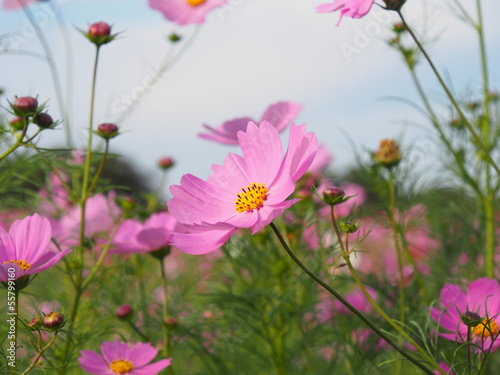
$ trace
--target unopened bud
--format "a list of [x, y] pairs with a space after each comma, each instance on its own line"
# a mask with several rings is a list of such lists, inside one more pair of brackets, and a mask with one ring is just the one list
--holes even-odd
[[54, 124], [54, 122], [52, 118], [49, 114], [42, 112], [41, 112], [37, 114], [33, 120], [33, 122], [39, 126], [39, 127], [44, 129], [48, 128]]
[[116, 137], [118, 134], [118, 129], [117, 125], [110, 123], [103, 123], [98, 126], [97, 130], [97, 134], [103, 138], [106, 139], [110, 139]]
[[166, 170], [170, 168], [174, 165], [174, 162], [172, 158], [168, 157], [162, 157], [164, 158], [160, 158], [158, 162], [158, 165], [161, 169]]
[[119, 319], [123, 320], [127, 320], [131, 318], [133, 314], [133, 310], [131, 306], [126, 304], [119, 306], [116, 310], [116, 315]]
[[379, 164], [388, 168], [392, 167], [396, 165], [400, 162], [401, 158], [401, 154], [400, 149], [396, 142], [392, 139], [383, 139], [380, 143], [379, 148], [374, 154], [375, 161]]
[[168, 38], [172, 43], [174, 43], [178, 42], [182, 39], [181, 36], [175, 33], [173, 33], [169, 35]]
[[481, 323], [482, 322], [482, 318], [477, 313], [470, 311], [466, 311], [465, 313], [460, 315], [461, 321], [466, 325], [469, 327], [474, 327]]
[[165, 324], [170, 328], [176, 328], [178, 325], [178, 320], [172, 317], [169, 317], [164, 320]]
[[328, 187], [323, 190], [322, 196], [322, 200], [326, 203], [331, 206], [336, 205], [342, 203], [346, 201], [345, 196], [345, 191], [337, 187]]
[[38, 100], [35, 98], [27, 96], [28, 97], [17, 97], [14, 102], [12, 106], [14, 113], [18, 116], [26, 117], [34, 114], [38, 107]]
[[9, 125], [16, 131], [20, 131], [24, 129], [27, 125], [28, 123], [25, 117], [17, 117], [15, 118], [9, 122]]
[[36, 317], [32, 319], [27, 325], [28, 328], [34, 331], [39, 330], [42, 326], [42, 320], [39, 318], [41, 317]]
[[61, 313], [55, 312], [49, 312], [43, 319], [43, 325], [46, 329], [51, 330], [57, 330], [55, 329], [61, 328], [64, 322], [64, 317]]
[[395, 23], [392, 28], [392, 29], [396, 34], [400, 34], [406, 31], [406, 28], [404, 24], [400, 22], [399, 23]]
[[111, 35], [111, 26], [104, 22], [98, 22], [90, 25], [87, 33], [80, 30], [87, 38], [87, 39], [93, 43], [98, 47], [104, 44], [111, 42], [118, 34]]
[[339, 225], [342, 231], [346, 233], [353, 233], [357, 231], [359, 227], [357, 224], [349, 221], [339, 221]]
[[389, 10], [399, 11], [406, 1], [407, 0], [383, 0], [386, 5], [386, 9]]

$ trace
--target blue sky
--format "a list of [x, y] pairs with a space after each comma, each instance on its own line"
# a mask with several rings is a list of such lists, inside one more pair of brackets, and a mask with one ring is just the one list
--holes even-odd
[[[398, 55], [385, 44], [391, 23], [397, 20], [396, 15], [376, 7], [364, 19], [354, 20], [346, 17], [337, 28], [338, 14], [317, 14], [313, 8], [322, 1], [300, 0], [231, 0], [226, 8], [211, 13], [187, 52], [147, 94], [132, 114], [119, 124], [124, 134], [112, 141], [112, 151], [129, 158], [145, 177], [157, 182], [156, 160], [163, 156], [172, 156], [178, 163], [169, 176], [169, 181], [176, 184], [184, 173], [191, 173], [205, 178], [209, 173], [211, 164], [222, 162], [227, 152], [237, 152], [237, 148], [215, 144], [198, 138], [203, 123], [215, 126], [231, 118], [248, 116], [258, 119], [268, 105], [283, 100], [293, 100], [305, 106], [296, 123], [306, 122], [336, 158], [330, 169], [339, 173], [354, 163], [353, 141], [358, 150], [374, 149], [381, 138], [403, 136], [406, 142], [430, 148], [426, 120], [407, 104], [383, 98], [397, 97], [419, 102], [409, 77]], [[124, 99], [151, 76], [168, 53], [169, 46], [164, 37], [173, 31], [187, 37], [194, 31], [194, 27], [179, 27], [165, 20], [160, 13], [149, 8], [145, 0], [58, 0], [68, 28], [65, 34], [71, 39], [74, 66], [71, 76], [72, 106], [72, 125], [75, 144], [83, 147], [85, 140], [84, 130], [87, 125], [93, 49], [76, 30], [97, 21], [104, 21], [113, 25], [113, 31], [123, 31], [121, 38], [102, 48], [98, 78], [95, 123], [117, 121]], [[446, 2], [411, 0], [403, 9], [411, 24], [433, 41], [430, 50], [438, 67], [450, 81], [457, 92], [479, 92], [480, 80], [477, 40], [472, 30], [457, 19]], [[6, 97], [36, 95], [43, 99], [50, 98], [50, 113], [58, 117], [57, 103], [47, 66], [37, 58], [3, 53], [0, 57], [0, 86], [6, 89]], [[3, 40], [24, 50], [42, 53], [38, 41], [32, 34], [22, 11], [1, 11], [0, 16], [0, 34], [18, 33]], [[30, 7], [43, 24], [43, 31], [49, 41], [62, 78], [67, 83], [63, 39], [47, 4], [35, 4]], [[500, 85], [499, 58], [500, 33], [494, 29], [500, 9], [499, 2], [484, 2], [484, 9], [492, 83], [497, 89]], [[444, 97], [426, 64], [422, 63], [419, 71], [432, 98], [442, 103]], [[62, 129], [44, 133], [40, 145], [59, 146], [64, 142]], [[356, 51], [346, 58], [346, 50]]]

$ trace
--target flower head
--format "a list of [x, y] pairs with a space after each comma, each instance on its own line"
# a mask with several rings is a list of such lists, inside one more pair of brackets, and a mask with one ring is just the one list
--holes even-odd
[[154, 348], [150, 343], [138, 343], [132, 346], [116, 340], [112, 342], [103, 342], [101, 346], [102, 355], [91, 350], [81, 351], [81, 356], [79, 360], [80, 365], [83, 369], [91, 374], [106, 375], [122, 374], [133, 375], [143, 375], [141, 374], [156, 375], [171, 364], [171, 359], [165, 359], [149, 364], [157, 355], [158, 349]]
[[347, 16], [353, 18], [360, 18], [366, 15], [370, 10], [375, 0], [334, 0], [333, 3], [326, 4], [322, 4], [317, 7], [317, 11], [320, 13], [327, 13], [336, 11], [340, 9], [340, 18], [337, 24], [339, 24], [343, 16]]
[[189, 24], [200, 24], [204, 22], [206, 14], [213, 9], [225, 4], [228, 0], [149, 0], [150, 7], [159, 11], [162, 12], [165, 18], [182, 26]]
[[[244, 117], [227, 121], [216, 128], [205, 125], [204, 126], [210, 133], [200, 133], [198, 137], [205, 139], [225, 144], [236, 145], [238, 144], [238, 140], [237, 135], [239, 131], [246, 131], [249, 122], [257, 122], [248, 117]], [[268, 107], [262, 116], [260, 122], [266, 121], [270, 123], [280, 132], [284, 130], [296, 117], [302, 108], [299, 104], [292, 102], [279, 102]]]
[[[443, 309], [431, 308], [431, 317], [445, 329], [453, 333], [439, 333], [439, 335], [449, 340], [460, 342], [467, 342], [468, 333], [468, 329], [471, 329], [472, 342], [478, 346], [478, 350], [483, 350], [487, 352], [497, 349], [500, 345], [500, 340], [498, 339], [500, 322], [500, 286], [496, 280], [487, 278], [482, 278], [470, 283], [466, 293], [457, 285], [453, 284], [448, 284], [443, 287], [440, 294]], [[478, 321], [468, 325], [464, 323], [465, 317], [469, 317], [473, 315], [481, 317]]]
[[305, 132], [305, 124], [299, 126], [291, 125], [287, 153], [282, 157], [282, 146], [278, 131], [273, 125], [265, 121], [258, 126], [250, 121], [245, 132], [237, 134], [243, 157], [232, 153], [228, 155], [222, 165], [213, 165], [211, 174], [206, 181], [189, 174], [182, 177], [180, 185], [175, 185], [170, 188], [173, 198], [168, 203], [170, 213], [181, 223], [186, 225], [188, 233], [174, 233], [173, 243], [182, 251], [194, 254], [203, 254], [215, 250], [228, 240], [234, 231], [239, 228], [251, 228], [253, 234], [261, 229], [288, 208], [298, 201], [298, 199], [286, 200], [295, 191], [295, 183], [308, 169], [318, 148], [317, 138], [314, 134]]
[[43, 1], [41, 0], [24, 0], [23, 2], [18, 0], [4, 0], [2, 5], [4, 9], [8, 10], [12, 10], [19, 9], [31, 3], [39, 1]]
[[[16, 280], [23, 276], [36, 274], [51, 267], [71, 250], [58, 252], [53, 250], [49, 247], [52, 234], [51, 226], [48, 220], [39, 216], [37, 213], [32, 216], [28, 216], [21, 220], [16, 220], [10, 227], [8, 233], [0, 226], [0, 282], [6, 282], [9, 278], [9, 273], [14, 273]], [[8, 270], [14, 268], [14, 272]]]

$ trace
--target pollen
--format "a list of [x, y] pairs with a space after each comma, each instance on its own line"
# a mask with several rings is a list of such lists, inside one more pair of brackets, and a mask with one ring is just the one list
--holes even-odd
[[3, 264], [12, 263], [14, 263], [18, 265], [22, 270], [27, 271], [31, 266], [29, 263], [24, 260], [9, 260], [11, 261], [7, 261], [3, 262]]
[[207, 0], [186, 0], [188, 4], [194, 7], [198, 6], [204, 3]]
[[495, 337], [498, 333], [499, 332], [499, 328], [496, 322], [490, 319], [484, 318], [481, 323], [480, 323], [474, 327], [473, 327], [472, 331], [475, 336], [479, 336], [483, 338], [489, 337], [491, 336]]
[[126, 374], [133, 370], [134, 368], [132, 362], [128, 361], [121, 359], [123, 360], [113, 360], [110, 365], [110, 368], [114, 373], [119, 374]]
[[245, 212], [252, 212], [256, 209], [260, 209], [263, 205], [265, 200], [267, 199], [267, 195], [268, 191], [264, 184], [260, 183], [252, 183], [245, 188], [241, 188], [242, 192], [237, 193], [237, 198], [235, 202], [235, 207], [236, 211], [240, 213]]

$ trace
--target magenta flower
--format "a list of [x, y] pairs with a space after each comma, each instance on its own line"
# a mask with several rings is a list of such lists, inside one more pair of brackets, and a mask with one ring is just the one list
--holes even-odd
[[32, 216], [28, 216], [21, 220], [17, 220], [10, 226], [8, 234], [0, 225], [0, 282], [6, 282], [9, 278], [9, 269], [14, 269], [15, 279], [18, 279], [23, 276], [36, 274], [51, 267], [71, 250], [68, 250], [59, 252], [49, 247], [52, 234], [51, 226], [48, 220], [39, 216], [37, 213]]
[[375, 0], [333, 0], [333, 3], [329, 4], [321, 4], [316, 8], [319, 13], [327, 13], [336, 11], [340, 9], [340, 17], [337, 25], [339, 25], [341, 20], [343, 16], [347, 16], [353, 18], [360, 18], [366, 15], [370, 10]]
[[[440, 294], [443, 310], [436, 308], [431, 309], [431, 317], [445, 329], [453, 333], [439, 333], [439, 335], [449, 340], [460, 342], [466, 342], [468, 329], [471, 331], [471, 341], [478, 346], [478, 350], [482, 350], [486, 352], [492, 351], [496, 349], [500, 346], [500, 340], [498, 340], [500, 320], [500, 287], [496, 279], [482, 278], [470, 283], [466, 294], [458, 285], [452, 284], [448, 284], [443, 287]], [[469, 322], [469, 328], [464, 322]]]
[[227, 156], [223, 165], [213, 165], [211, 174], [206, 181], [189, 174], [182, 177], [180, 185], [175, 185], [170, 188], [173, 198], [168, 203], [170, 213], [181, 223], [186, 225], [188, 233], [174, 233], [173, 243], [182, 251], [193, 254], [204, 254], [217, 249], [229, 239], [237, 228], [250, 228], [254, 234], [299, 200], [297, 199], [285, 200], [295, 191], [295, 183], [308, 169], [318, 148], [317, 138], [312, 132], [306, 133], [305, 124], [291, 126], [287, 153], [282, 157], [282, 145], [278, 132], [274, 126], [267, 122], [263, 122], [258, 126], [250, 121], [246, 131], [237, 133], [243, 156], [231, 153]]
[[200, 133], [198, 137], [205, 139], [225, 144], [234, 145], [238, 145], [238, 140], [237, 135], [239, 131], [245, 132], [249, 122], [260, 123], [264, 121], [271, 123], [279, 132], [283, 131], [296, 117], [302, 108], [299, 104], [292, 102], [279, 102], [268, 107], [262, 116], [260, 122], [254, 121], [253, 119], [246, 117], [230, 120], [215, 128], [205, 125], [204, 126], [210, 133]]
[[112, 342], [103, 342], [101, 346], [102, 355], [91, 350], [80, 351], [81, 357], [78, 359], [81, 367], [90, 374], [103, 375], [128, 374], [129, 375], [156, 375], [171, 364], [172, 358], [164, 359], [148, 365], [157, 355], [158, 349], [154, 348], [150, 343], [138, 343], [132, 346], [116, 340]]
[[125, 220], [121, 225], [113, 240], [113, 246], [109, 253], [141, 253], [159, 250], [170, 245], [172, 234], [178, 222], [167, 212], [153, 214], [145, 223], [131, 219]]
[[213, 9], [225, 4], [228, 0], [149, 0], [150, 7], [159, 11], [162, 12], [165, 18], [182, 26], [189, 24], [200, 24], [204, 22], [206, 14]]

